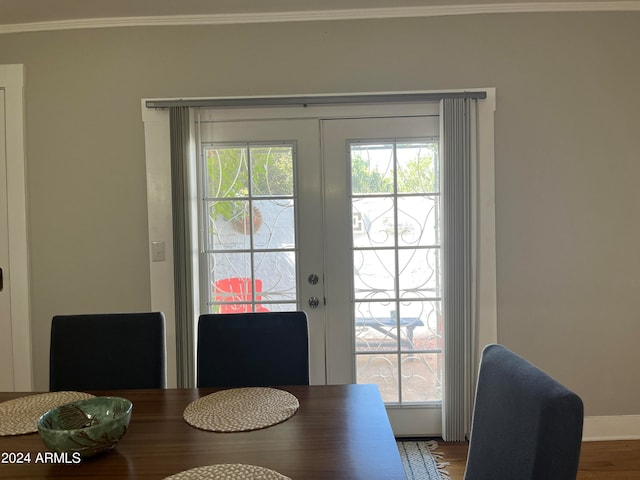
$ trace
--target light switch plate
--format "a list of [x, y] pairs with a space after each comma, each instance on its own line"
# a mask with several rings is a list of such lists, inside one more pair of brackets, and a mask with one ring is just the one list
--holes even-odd
[[151, 248], [151, 257], [153, 262], [160, 262], [166, 260], [165, 249], [165, 241], [152, 241]]

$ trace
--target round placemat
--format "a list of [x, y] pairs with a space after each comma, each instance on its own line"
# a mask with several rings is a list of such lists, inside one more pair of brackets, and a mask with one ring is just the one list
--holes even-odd
[[252, 465], [238, 464], [222, 464], [199, 467], [184, 471], [165, 478], [165, 480], [266, 480], [291, 480], [291, 479], [272, 470], [262, 467]]
[[59, 392], [53, 392], [31, 395], [14, 399], [0, 403], [0, 436], [17, 435], [37, 432], [37, 422], [38, 418], [51, 409], [55, 408], [74, 401], [87, 399], [95, 396], [93, 395], [81, 392], [69, 391], [63, 391]]
[[183, 416], [186, 422], [195, 427], [200, 429], [218, 432], [235, 432], [255, 430], [265, 428], [282, 422], [293, 416], [299, 407], [298, 399], [290, 393], [282, 390], [263, 387], [247, 387], [222, 390], [200, 398], [189, 404], [184, 411]]

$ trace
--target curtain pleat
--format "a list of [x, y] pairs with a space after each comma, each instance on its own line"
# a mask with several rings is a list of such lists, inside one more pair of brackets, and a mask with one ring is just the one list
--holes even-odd
[[474, 337], [475, 322], [473, 264], [474, 219], [472, 207], [475, 141], [474, 127], [475, 99], [448, 98], [441, 101], [441, 164], [442, 226], [444, 343], [443, 436], [444, 441], [464, 441], [470, 425], [475, 377], [474, 372]]
[[190, 120], [189, 107], [170, 107], [170, 135], [171, 157], [174, 264], [175, 323], [176, 335], [177, 387], [186, 388], [194, 386], [194, 323], [193, 292], [192, 244], [190, 218], [189, 192]]

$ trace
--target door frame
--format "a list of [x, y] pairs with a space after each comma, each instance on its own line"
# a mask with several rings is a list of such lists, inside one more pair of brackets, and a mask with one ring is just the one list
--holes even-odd
[[[147, 102], [182, 99], [189, 100], [184, 97], [170, 98], [141, 98], [142, 119], [144, 123], [146, 158], [150, 275], [151, 309], [165, 312], [167, 337], [167, 359], [168, 387], [176, 386], [175, 345], [175, 308], [173, 298], [173, 269], [169, 116], [168, 109], [147, 108]], [[495, 238], [495, 202], [494, 147], [494, 114], [496, 106], [496, 88], [467, 88], [449, 92], [486, 91], [487, 98], [478, 102], [478, 155], [479, 161], [478, 208], [480, 217], [478, 254], [483, 260], [479, 276], [481, 280], [479, 292], [479, 323], [476, 335], [477, 352], [481, 352], [483, 345], [497, 342], [496, 263]], [[332, 106], [321, 105], [305, 107], [249, 107], [220, 109], [216, 111], [216, 121], [228, 121], [305, 118], [341, 118], [379, 116], [390, 116], [388, 103]], [[402, 115], [420, 115], [423, 111], [422, 105], [406, 103], [399, 106]], [[368, 93], [372, 98], [378, 95], [389, 101], [389, 96], [418, 93], [422, 94], [441, 93], [437, 91], [413, 91], [409, 92], [378, 92]], [[164, 246], [164, 260], [153, 261], [153, 245], [159, 242]], [[220, 100], [250, 100], [256, 97], [219, 97]]]
[[28, 256], [25, 153], [24, 100], [24, 66], [20, 64], [11, 65], [0, 65], [0, 87], [5, 93], [5, 109], [1, 113], [5, 115], [5, 131], [0, 133], [5, 135], [6, 143], [7, 196], [8, 214], [9, 256], [8, 277], [5, 281], [10, 281], [11, 329], [13, 353], [14, 391], [31, 391], [33, 386], [32, 351]]

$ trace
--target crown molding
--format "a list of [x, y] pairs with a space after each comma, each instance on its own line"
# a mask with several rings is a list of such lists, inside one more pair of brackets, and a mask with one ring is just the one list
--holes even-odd
[[424, 17], [462, 15], [517, 13], [591, 12], [640, 11], [640, 0], [605, 1], [584, 1], [513, 3], [495, 3], [491, 4], [402, 7], [301, 11], [224, 14], [190, 15], [97, 18], [0, 25], [0, 34], [45, 31], [105, 28], [151, 26], [219, 25], [286, 22], [348, 20]]

